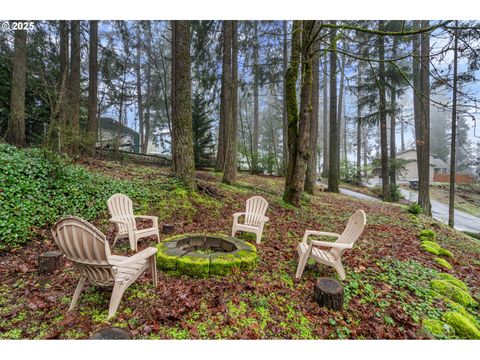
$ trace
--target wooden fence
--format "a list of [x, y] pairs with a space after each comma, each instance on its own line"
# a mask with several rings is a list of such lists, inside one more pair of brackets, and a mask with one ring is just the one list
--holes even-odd
[[[474, 182], [475, 181], [473, 176], [469, 174], [465, 174], [459, 173], [456, 176], [455, 182], [458, 184], [470, 184]], [[449, 182], [450, 180], [450, 174], [434, 174], [433, 181], [434, 182]]]
[[97, 150], [97, 155], [103, 158], [122, 161], [123, 160], [144, 164], [151, 164], [159, 166], [171, 166], [172, 162], [171, 158], [169, 156], [150, 154], [144, 154], [120, 150], [117, 151], [108, 149], [101, 150]]

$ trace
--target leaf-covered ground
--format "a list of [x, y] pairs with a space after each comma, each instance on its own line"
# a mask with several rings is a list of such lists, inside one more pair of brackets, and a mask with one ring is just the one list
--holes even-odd
[[[154, 289], [148, 272], [126, 291], [115, 318], [107, 320], [110, 290], [87, 286], [74, 311], [67, 311], [79, 276], [70, 263], [52, 275], [42, 276], [37, 273], [37, 254], [56, 248], [48, 229], [35, 229], [32, 240], [28, 245], [0, 255], [0, 339], [51, 338], [67, 339], [88, 338], [96, 331], [109, 325], [128, 328], [136, 339], [319, 339], [344, 338], [367, 339], [409, 339], [426, 337], [420, 325], [425, 318], [439, 319], [446, 310], [446, 303], [432, 294], [429, 282], [440, 272], [448, 272], [465, 282], [477, 299], [480, 292], [480, 243], [429, 219], [410, 215], [401, 206], [360, 201], [341, 195], [319, 192], [314, 196], [304, 196], [302, 208], [296, 209], [285, 205], [281, 199], [283, 183], [281, 178], [240, 175], [237, 186], [220, 185], [220, 173], [197, 172], [198, 180], [221, 194], [222, 200], [199, 194], [189, 194], [167, 175], [165, 169], [100, 161], [88, 161], [81, 164], [92, 171], [113, 177], [142, 183], [151, 195], [149, 201], [135, 202], [135, 212], [159, 216], [160, 223], [175, 223], [175, 234], [190, 232], [216, 232], [226, 234], [230, 232], [233, 212], [242, 211], [246, 199], [253, 195], [262, 195], [270, 204], [267, 214], [271, 219], [265, 229], [262, 243], [257, 246], [259, 263], [253, 272], [237, 272], [228, 277], [200, 279], [170, 276], [159, 272], [159, 285]], [[320, 276], [338, 277], [333, 269], [309, 263], [300, 281], [294, 281], [296, 247], [307, 228], [341, 232], [349, 216], [358, 208], [367, 212], [367, 227], [354, 249], [344, 253], [343, 260], [347, 273], [344, 310], [336, 312], [319, 307], [312, 298], [314, 282]], [[434, 261], [435, 256], [421, 249], [418, 235], [423, 228], [433, 229], [437, 234], [437, 243], [454, 254], [448, 260], [454, 269], [447, 271]], [[105, 214], [93, 222], [113, 241], [115, 228], [109, 223], [105, 204]], [[131, 254], [124, 240], [111, 249], [114, 254]], [[139, 250], [156, 243], [154, 239], [145, 239], [139, 243]], [[254, 244], [253, 236], [241, 236]], [[478, 321], [478, 313], [470, 309]]]

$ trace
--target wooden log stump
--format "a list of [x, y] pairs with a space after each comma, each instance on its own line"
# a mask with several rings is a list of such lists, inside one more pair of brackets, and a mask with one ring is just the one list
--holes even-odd
[[38, 258], [38, 269], [39, 273], [44, 274], [52, 273], [63, 266], [63, 254], [59, 251], [51, 251], [40, 254]]
[[117, 327], [112, 327], [108, 328], [105, 328], [93, 334], [90, 338], [90, 339], [101, 340], [130, 340], [134, 339], [130, 332], [124, 329]]
[[316, 282], [314, 289], [314, 296], [315, 300], [320, 306], [328, 308], [334, 310], [341, 310], [343, 306], [344, 292], [343, 288], [339, 282], [331, 278], [323, 277]]
[[162, 233], [165, 234], [170, 234], [174, 232], [175, 225], [173, 224], [164, 224], [162, 229]]

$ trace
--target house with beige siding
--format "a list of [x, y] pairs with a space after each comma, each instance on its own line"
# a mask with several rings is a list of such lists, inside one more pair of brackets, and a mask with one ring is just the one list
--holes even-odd
[[[418, 179], [418, 174], [417, 153], [415, 149], [410, 149], [397, 153], [396, 158], [398, 159], [402, 159], [406, 161], [405, 165], [403, 165], [404, 169], [399, 175], [399, 180], [413, 180]], [[430, 154], [430, 182], [432, 182], [435, 174], [448, 174], [448, 167], [447, 163], [433, 154]]]

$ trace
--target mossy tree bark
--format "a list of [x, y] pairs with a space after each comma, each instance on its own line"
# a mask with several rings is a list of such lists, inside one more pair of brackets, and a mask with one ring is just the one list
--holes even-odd
[[190, 25], [189, 21], [172, 21], [172, 72], [171, 79], [172, 83], [171, 87], [172, 111], [172, 128], [173, 136], [172, 141], [173, 169], [174, 175], [180, 179], [188, 189], [195, 191], [193, 138], [191, 101], [190, 40]]
[[324, 72], [323, 79], [323, 156], [322, 177], [327, 179], [329, 172], [329, 168], [328, 164], [329, 158], [329, 130], [328, 107], [328, 56], [325, 52], [323, 60], [323, 68]]
[[80, 21], [71, 21], [71, 34], [70, 69], [68, 99], [69, 116], [67, 126], [67, 135], [69, 146], [69, 152], [72, 154], [77, 154], [79, 150], [80, 130], [80, 94], [81, 96], [80, 82]]
[[[337, 79], [336, 70], [337, 56], [336, 51], [331, 51], [330, 54], [330, 75], [329, 120], [329, 150], [328, 173], [328, 187], [326, 191], [339, 193], [339, 169], [340, 147], [338, 134], [337, 107]], [[334, 27], [330, 34], [330, 45], [335, 50], [336, 48], [336, 30]], [[331, 21], [331, 25], [336, 25], [336, 21]]]
[[97, 109], [98, 99], [97, 95], [98, 91], [98, 21], [92, 20], [90, 23], [89, 55], [89, 76], [88, 99], [88, 112], [87, 127], [88, 139], [91, 144], [91, 149], [92, 155], [95, 151], [95, 143], [97, 139], [98, 125], [98, 111]]
[[227, 103], [230, 104], [230, 109], [226, 109], [230, 112], [230, 116], [227, 117], [228, 122], [226, 137], [227, 137], [224, 173], [222, 182], [228, 184], [233, 184], [236, 182], [237, 168], [237, 111], [238, 107], [237, 103], [238, 99], [238, 53], [237, 30], [237, 22], [232, 20], [230, 28], [231, 34], [230, 38], [231, 42], [231, 68], [230, 101]]
[[7, 132], [7, 140], [11, 143], [17, 146], [25, 146], [25, 94], [26, 72], [26, 52], [27, 34], [26, 30], [16, 30], [14, 38], [14, 52], [12, 62], [12, 75], [10, 105], [10, 114]]
[[[312, 107], [310, 123], [309, 140], [309, 158], [307, 163], [307, 167], [305, 183], [305, 191], [310, 194], [314, 194], [317, 176], [317, 151], [318, 139], [319, 95], [319, 62], [320, 42], [316, 40], [313, 47], [315, 53], [312, 63], [313, 68], [312, 71], [312, 80], [311, 101]], [[317, 29], [314, 30], [316, 33]]]
[[[286, 77], [287, 89], [287, 113], [289, 121], [288, 144], [289, 142], [289, 159], [283, 199], [286, 202], [297, 207], [301, 205], [301, 197], [304, 187], [306, 168], [309, 155], [309, 141], [310, 121], [312, 109], [312, 68], [314, 32], [315, 21], [294, 21], [292, 33], [292, 52], [290, 65], [287, 71]], [[300, 102], [300, 113], [298, 114], [296, 95], [296, 84], [301, 54], [302, 72]]]
[[232, 78], [231, 69], [231, 50], [232, 46], [231, 33], [231, 29], [232, 25], [231, 21], [225, 20], [223, 23], [223, 43], [222, 50], [223, 48], [222, 67], [221, 89], [220, 110], [220, 116], [218, 140], [217, 158], [215, 167], [216, 171], [223, 171], [225, 167], [225, 159], [227, 143], [227, 129], [231, 114], [231, 76]]
[[284, 176], [288, 165], [288, 119], [287, 112], [286, 89], [286, 75], [288, 64], [288, 41], [287, 37], [288, 33], [288, 21], [284, 19], [283, 24], [283, 85], [283, 110], [282, 114], [283, 120], [283, 167], [282, 172]]
[[67, 125], [68, 109], [68, 105], [67, 103], [68, 99], [67, 94], [69, 86], [68, 84], [69, 76], [69, 36], [68, 21], [63, 20], [59, 22], [59, 32], [60, 36], [59, 43], [60, 47], [59, 52], [60, 57], [59, 61], [60, 67], [60, 74], [58, 95], [59, 101], [59, 114], [58, 116], [59, 120], [58, 124], [59, 130], [58, 151], [63, 151], [63, 143]]
[[[385, 44], [383, 35], [378, 35], [378, 42], [379, 70], [378, 78], [379, 98], [380, 145], [381, 149], [381, 167], [382, 189], [382, 195], [383, 201], [391, 201], [390, 192], [389, 178], [388, 149], [387, 132], [386, 94], [385, 85], [386, 81], [385, 76], [385, 66], [384, 62], [385, 54]], [[384, 20], [379, 20], [379, 31], [384, 31]]]

